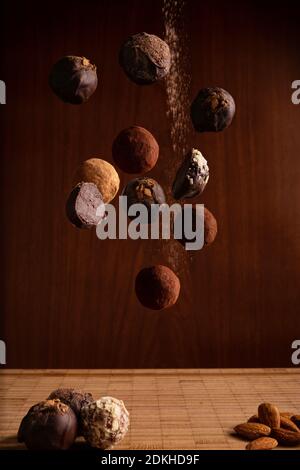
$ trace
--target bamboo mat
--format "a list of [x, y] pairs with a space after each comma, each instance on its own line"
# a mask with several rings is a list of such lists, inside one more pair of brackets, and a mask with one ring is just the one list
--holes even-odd
[[266, 401], [274, 403], [283, 411], [290, 411], [300, 414], [300, 372], [296, 369], [264, 369], [164, 370], [16, 370], [1, 369], [0, 374], [0, 449], [11, 449], [24, 448], [16, 440], [16, 434], [21, 419], [30, 406], [46, 398], [53, 389], [60, 387], [71, 387], [83, 389], [92, 393], [96, 398], [109, 395], [123, 400], [130, 413], [131, 423], [130, 429], [126, 437], [117, 448], [122, 449], [244, 449], [246, 442], [232, 435], [232, 427], [244, 421], [255, 412], [259, 403]]

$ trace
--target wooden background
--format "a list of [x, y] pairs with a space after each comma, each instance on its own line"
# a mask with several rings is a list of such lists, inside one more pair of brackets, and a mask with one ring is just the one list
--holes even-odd
[[[300, 335], [299, 299], [300, 233], [300, 107], [291, 104], [291, 81], [300, 78], [299, 11], [292, 2], [285, 1], [280, 8], [273, 2], [187, 1], [185, 20], [190, 48], [192, 77], [191, 100], [200, 87], [219, 85], [229, 90], [236, 100], [237, 112], [233, 125], [225, 133], [198, 135], [192, 133], [190, 145], [200, 149], [210, 162], [211, 178], [201, 200], [216, 215], [219, 225], [218, 239], [211, 247], [198, 253], [187, 263], [183, 251], [170, 256], [159, 242], [131, 241], [99, 241], [93, 231], [79, 231], [69, 224], [64, 214], [65, 199], [71, 188], [72, 176], [78, 164], [89, 157], [98, 156], [111, 161], [111, 146], [114, 136], [123, 128], [133, 124], [142, 125], [154, 133], [160, 145], [160, 160], [152, 174], [163, 184], [167, 182], [166, 167], [174, 167], [166, 108], [166, 96], [164, 83], [139, 88], [126, 78], [117, 61], [120, 44], [130, 34], [143, 31], [164, 35], [160, 1], [77, 1], [67, 2], [7, 2], [2, 16], [0, 77], [7, 84], [7, 104], [0, 107], [0, 126], [2, 227], [1, 338], [7, 342], [7, 366], [21, 368], [248, 367], [290, 366], [291, 342]], [[98, 65], [100, 83], [97, 92], [86, 105], [75, 107], [60, 102], [49, 90], [47, 79], [51, 65], [64, 54], [86, 55]], [[135, 276], [141, 267], [154, 262], [170, 264], [174, 258], [182, 283], [181, 298], [174, 309], [158, 313], [144, 309], [137, 302], [133, 289]], [[121, 174], [122, 186], [128, 178]]]

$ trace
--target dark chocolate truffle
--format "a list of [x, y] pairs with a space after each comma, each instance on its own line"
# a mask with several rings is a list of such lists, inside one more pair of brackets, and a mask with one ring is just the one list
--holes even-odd
[[70, 448], [76, 437], [78, 428], [76, 415], [70, 407], [56, 398], [55, 400], [47, 400], [39, 403], [31, 407], [25, 417], [23, 418], [18, 431], [18, 442], [24, 442], [29, 450], [64, 450]]
[[157, 36], [143, 32], [129, 37], [122, 46], [119, 55], [119, 62], [128, 77], [137, 84], [142, 85], [151, 84], [161, 79], [167, 75], [170, 69], [171, 63], [171, 59], [170, 50], [168, 44]]
[[74, 104], [81, 104], [87, 101], [97, 88], [98, 81], [97, 77], [96, 66], [91, 63], [87, 58], [75, 56], [66, 56], [59, 60], [52, 68], [49, 78], [49, 84], [54, 93], [62, 100], [67, 103]]
[[177, 199], [191, 198], [200, 195], [203, 191], [209, 179], [209, 169], [206, 160], [198, 150], [192, 149], [186, 156], [182, 164], [178, 170], [175, 179], [173, 183], [172, 190], [174, 198]]
[[143, 268], [137, 275], [135, 283], [135, 289], [137, 297], [142, 305], [150, 309], [159, 310], [173, 306], [177, 301], [180, 291], [180, 281], [173, 271], [168, 267], [160, 265]]
[[71, 388], [60, 388], [55, 390], [49, 395], [48, 400], [59, 399], [63, 403], [69, 406], [74, 412], [77, 417], [79, 417], [82, 407], [87, 404], [93, 401], [93, 397], [92, 394]]
[[235, 113], [235, 103], [233, 98], [226, 90], [216, 87], [214, 88], [205, 88], [201, 89], [191, 105], [191, 117], [193, 124], [195, 130], [199, 132], [216, 132], [221, 131], [228, 127], [231, 123]]
[[[215, 240], [217, 233], [217, 222], [213, 214], [204, 206], [204, 245], [207, 246], [211, 244]], [[192, 243], [196, 240], [195, 239], [189, 240], [185, 237], [184, 233], [184, 217], [183, 219], [183, 229], [182, 238], [178, 240], [184, 247], [187, 242]], [[195, 231], [196, 229], [196, 222], [197, 212], [194, 206], [192, 209], [192, 230]], [[180, 214], [179, 216], [181, 217], [184, 216]]]
[[94, 183], [87, 183], [83, 182], [76, 185], [76, 186], [69, 195], [66, 205], [66, 214], [71, 223], [78, 228], [91, 228], [97, 225], [103, 218], [105, 211], [105, 207], [100, 193], [97, 187]]
[[164, 192], [161, 186], [154, 179], [147, 177], [141, 177], [130, 181], [123, 190], [122, 195], [127, 197], [127, 206], [128, 208], [134, 204], [143, 204], [147, 209], [148, 215], [148, 219], [144, 221], [149, 222], [149, 217], [151, 213], [151, 207], [153, 204], [160, 205], [165, 203], [166, 201]]
[[130, 174], [142, 174], [151, 170], [155, 165], [157, 161], [159, 153], [159, 147], [157, 142], [153, 135], [147, 130], [138, 126], [132, 126], [121, 131], [113, 142], [112, 151], [113, 158], [117, 166], [123, 171]]

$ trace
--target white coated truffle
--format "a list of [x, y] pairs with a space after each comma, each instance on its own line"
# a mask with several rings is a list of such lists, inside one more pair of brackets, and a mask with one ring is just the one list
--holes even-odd
[[111, 397], [103, 397], [98, 400], [90, 403], [84, 406], [81, 411], [82, 433], [87, 442], [93, 447], [104, 449], [110, 448], [122, 440], [128, 431], [129, 423], [129, 414], [122, 400]]

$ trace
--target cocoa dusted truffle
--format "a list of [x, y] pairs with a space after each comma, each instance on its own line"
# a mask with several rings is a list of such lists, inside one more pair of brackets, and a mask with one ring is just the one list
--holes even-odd
[[49, 84], [53, 92], [62, 100], [67, 103], [74, 104], [81, 104], [87, 101], [97, 88], [98, 81], [97, 77], [96, 66], [91, 63], [87, 58], [75, 56], [66, 56], [61, 59], [53, 66], [49, 76]]
[[228, 127], [231, 123], [235, 113], [235, 103], [233, 98], [226, 90], [216, 87], [214, 88], [205, 88], [201, 89], [191, 105], [191, 117], [193, 124], [195, 130], [199, 132], [216, 132], [221, 131]]
[[173, 271], [168, 267], [160, 265], [156, 265], [142, 269], [137, 275], [135, 283], [135, 290], [138, 299], [143, 306], [155, 310], [160, 310], [171, 307], [175, 304], [179, 296], [180, 290], [180, 281]]
[[[204, 245], [207, 246], [213, 243], [216, 237], [218, 228], [217, 226], [217, 222], [213, 214], [204, 206]], [[192, 243], [196, 240], [195, 239], [189, 240], [185, 237], [184, 226], [184, 217], [183, 219], [183, 229], [182, 238], [178, 240], [184, 247], [187, 242]], [[196, 229], [196, 222], [197, 214], [196, 209], [194, 206], [192, 209], [192, 230], [195, 231]]]
[[122, 401], [112, 397], [103, 397], [98, 400], [84, 406], [81, 411], [81, 419], [84, 439], [93, 447], [104, 449], [109, 449], [122, 440], [128, 431], [129, 423], [129, 414], [123, 402]]
[[90, 228], [97, 225], [103, 218], [105, 211], [105, 207], [100, 193], [97, 187], [94, 183], [87, 183], [81, 182], [72, 191], [69, 196], [66, 205], [66, 214], [71, 223], [78, 228]]
[[168, 44], [160, 38], [154, 35], [143, 32], [134, 35], [128, 38], [122, 46], [119, 55], [119, 61], [121, 66], [128, 77], [137, 84], [142, 85], [151, 84], [165, 77], [169, 72], [171, 64], [171, 56]]
[[203, 156], [199, 150], [191, 149], [186, 156], [182, 164], [178, 170], [175, 179], [173, 183], [172, 190], [174, 198], [177, 199], [191, 198], [200, 195], [203, 191], [209, 179], [209, 170], [206, 159]]
[[92, 158], [83, 162], [78, 169], [75, 175], [74, 179], [76, 184], [80, 182], [87, 182], [94, 183], [97, 187], [100, 193], [105, 204], [110, 202], [116, 195], [119, 189], [120, 181], [118, 174], [114, 167], [108, 162], [104, 160], [97, 158]]
[[128, 208], [134, 204], [142, 204], [146, 206], [149, 217], [151, 213], [151, 206], [154, 204], [159, 205], [164, 204], [166, 200], [164, 192], [161, 186], [154, 179], [147, 177], [141, 177], [130, 181], [123, 190], [122, 195], [127, 197], [127, 206]]
[[151, 170], [156, 164], [159, 154], [159, 147], [157, 142], [153, 135], [147, 130], [142, 127], [136, 126], [131, 126], [121, 131], [113, 142], [112, 151], [113, 158], [117, 166], [123, 171], [130, 174], [142, 174]]
[[56, 398], [55, 400], [47, 400], [39, 403], [31, 407], [25, 417], [23, 418], [18, 431], [18, 442], [24, 442], [29, 450], [64, 450], [70, 448], [76, 437], [78, 428], [76, 415], [70, 407]]

